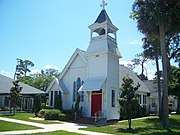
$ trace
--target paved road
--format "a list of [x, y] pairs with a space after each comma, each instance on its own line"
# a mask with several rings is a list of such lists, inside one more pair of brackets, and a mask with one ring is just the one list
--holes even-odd
[[12, 119], [8, 118], [4, 118], [0, 117], [0, 120], [11, 122], [15, 122], [16, 123], [29, 125], [39, 127], [44, 129], [28, 130], [12, 131], [0, 132], [0, 135], [11, 135], [24, 134], [28, 134], [44, 132], [50, 132], [55, 131], [62, 130], [70, 132], [78, 133], [88, 135], [111, 135], [109, 134], [101, 133], [89, 131], [79, 130], [79, 128], [86, 128], [91, 125], [84, 124], [80, 124], [65, 122], [62, 124], [43, 124], [32, 122], [25, 121]]

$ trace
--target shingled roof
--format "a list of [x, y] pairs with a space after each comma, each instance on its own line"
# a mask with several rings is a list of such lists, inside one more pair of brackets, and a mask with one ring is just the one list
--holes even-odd
[[103, 9], [94, 23], [102, 23], [106, 21], [110, 22], [112, 25], [112, 23], [105, 9], [104, 10]]
[[[14, 80], [8, 77], [4, 76], [0, 74], [0, 95], [5, 94], [9, 94], [10, 92], [10, 90], [13, 85], [13, 83], [12, 83]], [[21, 83], [19, 83], [22, 88], [22, 91], [20, 92], [22, 95], [26, 95], [41, 94], [45, 94], [45, 92], [33, 87], [20, 82]]]

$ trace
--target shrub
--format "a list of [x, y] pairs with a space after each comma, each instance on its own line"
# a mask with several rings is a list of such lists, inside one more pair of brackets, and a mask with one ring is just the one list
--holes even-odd
[[70, 109], [68, 110], [63, 110], [63, 113], [70, 115], [72, 114], [72, 110]]
[[47, 110], [43, 109], [39, 111], [39, 116], [42, 118], [46, 117], [45, 116], [46, 111]]
[[54, 108], [50, 106], [46, 106], [46, 109], [54, 109]]
[[4, 107], [3, 110], [5, 111], [9, 111], [11, 109], [8, 107]]
[[36, 96], [35, 94], [34, 103], [34, 109], [35, 115], [37, 118], [38, 114], [38, 113], [41, 109], [41, 95], [37, 94]]
[[41, 106], [42, 109], [45, 109], [46, 107], [46, 103], [42, 103]]
[[45, 120], [58, 120], [59, 118], [60, 111], [56, 109], [50, 109], [49, 111], [49, 109], [45, 111]]
[[59, 118], [57, 118], [61, 121], [69, 121], [70, 119], [70, 115], [67, 113], [59, 113]]
[[142, 114], [142, 116], [146, 116], [147, 114], [147, 112], [146, 105], [142, 105], [144, 106], [141, 106]]
[[0, 106], [0, 111], [2, 111], [3, 110]]
[[140, 104], [138, 104], [136, 113], [136, 117], [142, 117], [142, 106], [141, 108]]
[[20, 107], [16, 107], [16, 111], [21, 111], [21, 108]]
[[66, 110], [62, 112], [61, 112], [57, 109], [43, 109], [39, 111], [39, 115], [41, 118], [45, 118], [45, 120], [55, 120], [66, 121], [70, 121], [71, 120], [71, 116], [72, 112], [71, 110]]
[[[140, 106], [142, 105], [136, 104], [134, 101], [133, 105], [134, 103], [134, 107], [136, 107], [136, 109], [133, 113], [133, 117], [131, 118], [137, 118], [147, 116], [147, 112], [146, 114], [147, 110], [145, 105]], [[124, 108], [121, 107], [120, 112], [120, 120], [128, 119], [126, 117], [126, 110], [125, 112]]]
[[54, 101], [54, 108], [57, 109], [62, 110], [62, 102], [61, 93], [60, 95], [56, 95]]
[[63, 110], [62, 114], [63, 113], [66, 114], [69, 118], [69, 120], [73, 120], [73, 109], [68, 109], [70, 110]]

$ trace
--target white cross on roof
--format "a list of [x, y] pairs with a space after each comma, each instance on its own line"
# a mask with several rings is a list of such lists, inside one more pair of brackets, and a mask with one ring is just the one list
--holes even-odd
[[102, 0], [102, 4], [99, 5], [101, 6], [104, 11], [105, 7], [106, 5], [107, 7], [107, 2], [106, 4], [105, 0]]

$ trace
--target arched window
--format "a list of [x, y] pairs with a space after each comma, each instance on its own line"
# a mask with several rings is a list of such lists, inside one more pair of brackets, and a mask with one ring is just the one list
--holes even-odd
[[74, 80], [73, 85], [73, 101], [76, 101], [76, 93], [77, 95], [76, 90], [76, 82]]
[[76, 82], [77, 84], [77, 92], [81, 86], [81, 79], [79, 77]]
[[[82, 80], [78, 77], [76, 80], [75, 82], [74, 80], [73, 87], [73, 100], [75, 103], [78, 93], [77, 95], [78, 91], [84, 82], [85, 81], [80, 81]], [[84, 92], [81, 92], [79, 93], [81, 97], [79, 98], [81, 98], [80, 101], [83, 102], [84, 100]]]
[[[81, 94], [81, 102], [85, 101], [84, 100], [84, 91], [82, 91]], [[84, 83], [84, 81], [82, 81], [82, 86]]]

